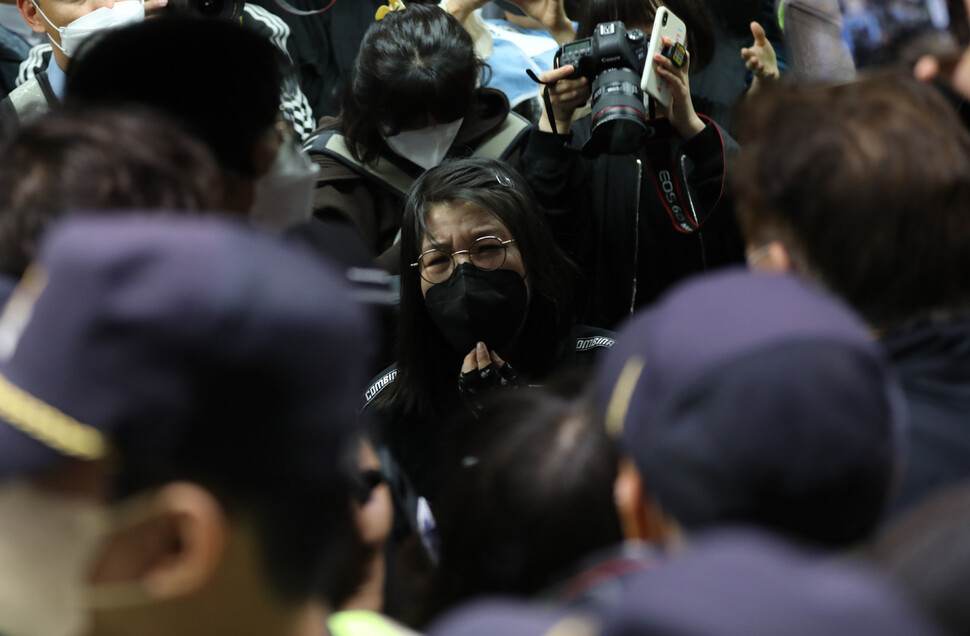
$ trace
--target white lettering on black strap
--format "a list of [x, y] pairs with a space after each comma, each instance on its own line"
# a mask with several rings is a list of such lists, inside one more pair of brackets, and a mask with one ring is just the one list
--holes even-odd
[[382, 391], [385, 387], [393, 382], [396, 378], [398, 371], [394, 369], [383, 376], [370, 386], [365, 393], [365, 402], [368, 403]]
[[692, 233], [698, 229], [698, 225], [688, 216], [681, 201], [678, 184], [675, 176], [668, 166], [672, 165], [672, 156], [671, 163], [665, 163], [665, 167], [656, 171], [653, 160], [648, 160], [648, 166], [650, 170], [662, 202], [676, 228], [681, 232]]
[[612, 348], [616, 341], [612, 338], [603, 336], [597, 336], [595, 337], [581, 338], [576, 340], [576, 351], [583, 351], [595, 348]]

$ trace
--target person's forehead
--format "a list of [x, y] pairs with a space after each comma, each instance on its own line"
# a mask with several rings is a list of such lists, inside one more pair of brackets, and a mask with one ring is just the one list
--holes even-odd
[[451, 245], [453, 241], [462, 240], [472, 240], [488, 233], [508, 234], [508, 229], [499, 218], [484, 208], [474, 203], [466, 201], [456, 201], [435, 204], [430, 207], [426, 219], [428, 235], [424, 237], [423, 244], [426, 245], [434, 243], [446, 245]]

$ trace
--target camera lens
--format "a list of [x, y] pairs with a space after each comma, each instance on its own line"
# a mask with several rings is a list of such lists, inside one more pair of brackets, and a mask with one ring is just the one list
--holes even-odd
[[591, 139], [584, 147], [583, 152], [588, 155], [605, 153], [612, 154], [628, 154], [637, 150], [642, 144], [647, 133], [647, 116], [643, 101], [643, 94], [639, 86], [639, 76], [632, 70], [625, 68], [606, 70], [594, 79], [592, 87], [592, 122]]

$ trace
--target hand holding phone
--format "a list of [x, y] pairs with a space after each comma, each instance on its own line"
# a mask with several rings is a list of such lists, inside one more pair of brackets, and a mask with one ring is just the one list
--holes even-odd
[[[650, 95], [660, 104], [666, 108], [670, 106], [671, 96], [670, 86], [656, 73], [656, 65], [653, 61], [654, 55], [661, 54], [668, 58], [678, 68], [683, 66], [687, 58], [687, 52], [684, 45], [686, 38], [686, 24], [665, 7], [660, 7], [656, 13], [648, 47], [644, 69], [641, 80], [641, 89]], [[665, 47], [663, 42], [666, 37], [669, 44]]]

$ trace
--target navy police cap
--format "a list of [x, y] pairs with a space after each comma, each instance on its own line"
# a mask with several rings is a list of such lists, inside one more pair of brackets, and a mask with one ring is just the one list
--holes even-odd
[[604, 405], [608, 428], [621, 437], [625, 450], [634, 460], [647, 488], [669, 514], [689, 530], [730, 521], [760, 524], [813, 543], [837, 546], [861, 539], [870, 531], [888, 496], [901, 445], [898, 390], [878, 347], [859, 318], [844, 303], [793, 276], [731, 271], [696, 278], [672, 290], [649, 310], [633, 318], [621, 331], [597, 374], [598, 393]]
[[208, 464], [233, 466], [237, 473], [253, 472], [268, 483], [298, 481], [311, 486], [334, 475], [355, 421], [355, 399], [364, 384], [368, 320], [339, 275], [315, 255], [227, 219], [128, 215], [69, 219], [51, 231], [40, 253], [0, 315], [0, 479], [41, 470], [63, 457], [96, 460], [118, 453], [149, 468], [164, 465], [177, 455], [194, 452]]

